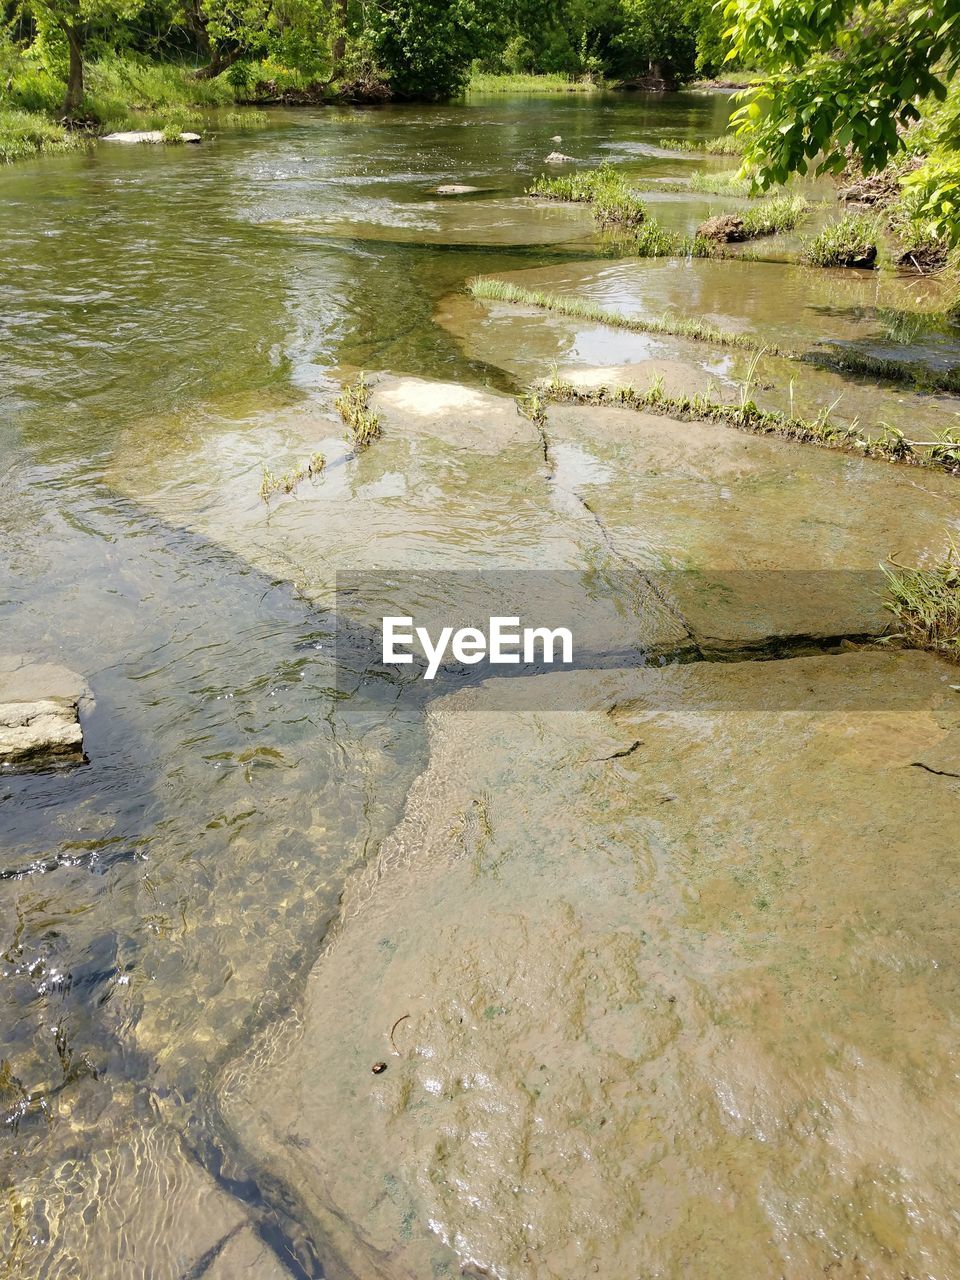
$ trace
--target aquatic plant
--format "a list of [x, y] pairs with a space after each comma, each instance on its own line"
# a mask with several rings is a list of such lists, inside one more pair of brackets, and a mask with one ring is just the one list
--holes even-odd
[[653, 218], [637, 229], [633, 247], [634, 254], [641, 257], [660, 257], [684, 255], [692, 246], [692, 242], [682, 234], [666, 229]]
[[[666, 230], [651, 219], [641, 198], [608, 163], [597, 168], [573, 174], [538, 178], [527, 191], [528, 195], [547, 200], [592, 204], [600, 226], [618, 225], [641, 228], [637, 235], [636, 252], [641, 256], [663, 256], [689, 254], [694, 251], [694, 241], [678, 233]], [[745, 212], [742, 219], [745, 240], [794, 228], [810, 207], [803, 196], [784, 196], [764, 200]], [[749, 183], [737, 179], [737, 188], [731, 191], [732, 175], [724, 175], [721, 183], [706, 175], [694, 175], [689, 184], [666, 184], [668, 189], [717, 191], [727, 194], [747, 194]], [[697, 256], [709, 256], [705, 242], [698, 247]]]
[[750, 197], [752, 193], [751, 179], [741, 176], [739, 170], [734, 170], [712, 173], [698, 170], [693, 172], [687, 179], [656, 183], [656, 189], [661, 191], [699, 193], [735, 197]]
[[272, 473], [266, 466], [263, 467], [259, 495], [264, 502], [278, 493], [291, 494], [304, 479], [320, 475], [325, 470], [325, 456], [319, 452], [314, 454], [303, 464], [281, 474]]
[[600, 226], [604, 227], [618, 225], [635, 228], [647, 220], [647, 209], [642, 200], [632, 192], [624, 188], [623, 190], [602, 190], [593, 202], [595, 215]]
[[960, 662], [960, 556], [956, 543], [951, 538], [945, 557], [930, 568], [908, 568], [891, 561], [892, 567], [880, 565], [886, 581], [885, 609], [894, 616], [896, 629], [887, 639], [897, 641], [906, 647], [931, 650]]
[[[581, 297], [528, 289], [495, 278], [485, 277], [469, 281], [468, 290], [475, 299], [528, 306], [577, 319], [583, 319], [630, 331], [679, 337], [718, 346], [758, 351], [796, 361], [913, 385], [920, 389], [960, 392], [960, 367], [941, 370], [920, 363], [875, 356], [849, 348], [826, 345], [815, 350], [801, 352], [763, 341], [753, 335], [722, 329], [699, 320], [668, 313], [661, 316], [638, 316], [612, 311]], [[693, 240], [689, 251], [695, 256], [714, 256], [714, 247]], [[641, 232], [652, 236], [659, 225], [652, 220]]]
[[823, 267], [872, 267], [877, 259], [881, 228], [879, 218], [862, 214], [845, 214], [841, 218], [825, 227], [805, 248], [804, 257], [812, 265]]
[[741, 155], [744, 148], [743, 142], [734, 134], [726, 134], [701, 141], [675, 138], [660, 138], [659, 145], [662, 149], [682, 152], [686, 153], [697, 152], [716, 155]]
[[360, 451], [366, 448], [383, 434], [380, 417], [369, 410], [370, 389], [365, 379], [365, 375], [362, 371], [354, 383], [346, 385], [335, 403], [338, 410], [349, 429], [351, 441], [356, 451]]
[[802, 196], [791, 196], [783, 195], [761, 201], [747, 210], [742, 216], [743, 228], [747, 238], [756, 238], [794, 229], [809, 212], [809, 202]]
[[603, 193], [620, 191], [627, 185], [611, 164], [605, 163], [595, 169], [557, 176], [540, 176], [527, 190], [528, 195], [543, 199], [566, 202], [583, 202], [592, 203]]
[[237, 110], [227, 111], [220, 113], [217, 118], [218, 125], [235, 129], [248, 128], [259, 128], [268, 124], [269, 118], [266, 112], [252, 107], [244, 107]]
[[750, 177], [743, 176], [739, 170], [730, 170], [714, 172], [696, 170], [687, 177], [682, 179], [652, 180], [650, 184], [651, 190], [679, 193], [709, 194], [734, 198], [759, 198], [761, 193], [755, 192]]
[[616, 225], [631, 227], [638, 226], [647, 219], [647, 211], [643, 201], [612, 166], [606, 163], [595, 169], [572, 174], [538, 178], [527, 190], [527, 194], [537, 198], [561, 202], [588, 203], [593, 206], [598, 223], [604, 227]]
[[682, 421], [696, 421], [716, 423], [759, 435], [773, 435], [796, 443], [810, 444], [894, 463], [936, 468], [960, 475], [960, 439], [954, 439], [952, 449], [942, 441], [938, 450], [935, 442], [909, 441], [902, 433], [880, 423], [872, 434], [862, 432], [857, 423], [839, 423], [831, 418], [831, 406], [812, 419], [760, 408], [751, 397], [756, 364], [754, 360], [741, 391], [739, 403], [726, 403], [705, 394], [667, 396], [662, 375], [656, 376], [645, 391], [628, 384], [609, 387], [582, 388], [562, 379], [555, 371], [549, 379], [537, 385], [534, 392], [540, 402], [573, 403], [585, 405], [622, 407], [659, 414]]
[[590, 320], [637, 332], [685, 337], [718, 345], [753, 349], [757, 344], [751, 336], [724, 330], [700, 320], [683, 318], [672, 313], [657, 317], [640, 317], [611, 311], [587, 299], [573, 295], [555, 294], [532, 290], [494, 278], [476, 278], [467, 286], [471, 295], [478, 300], [505, 302], [535, 307], [574, 318]]

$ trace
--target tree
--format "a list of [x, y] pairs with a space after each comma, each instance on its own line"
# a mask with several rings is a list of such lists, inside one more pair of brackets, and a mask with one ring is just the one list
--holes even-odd
[[731, 56], [766, 73], [733, 118], [747, 144], [746, 163], [755, 167], [761, 188], [785, 181], [792, 172], [806, 173], [815, 159], [817, 173], [842, 171], [851, 153], [858, 157], [866, 172], [881, 169], [908, 144], [908, 130], [924, 117], [933, 124], [930, 162], [905, 180], [916, 210], [930, 216], [939, 232], [955, 242], [960, 236], [960, 174], [955, 157], [935, 153], [948, 142], [943, 130], [956, 118], [948, 111], [939, 124], [935, 104], [946, 99], [948, 85], [960, 65], [960, 3], [956, 0], [867, 0], [727, 0]]
[[199, 79], [212, 79], [239, 62], [260, 59], [273, 52], [282, 50], [284, 63], [311, 73], [327, 63], [326, 46], [331, 20], [329, 10], [322, 0], [187, 0], [183, 13], [185, 24], [192, 32], [207, 62], [196, 73]]
[[400, 97], [434, 100], [449, 98], [461, 90], [469, 78], [471, 62], [502, 52], [512, 35], [542, 26], [552, 18], [553, 0], [382, 0], [365, 8], [365, 40], [374, 59], [388, 73], [392, 90]]
[[121, 20], [134, 17], [142, 6], [142, 0], [37, 0], [31, 10], [41, 37], [59, 34], [66, 43], [68, 56], [67, 86], [63, 106], [64, 115], [73, 118], [81, 112], [84, 94], [84, 59], [87, 40], [92, 29], [108, 30]]
[[696, 58], [696, 29], [690, 4], [673, 0], [622, 0], [623, 28], [616, 41], [617, 45], [643, 61], [649, 74], [660, 79], [675, 81], [689, 78], [694, 69]]

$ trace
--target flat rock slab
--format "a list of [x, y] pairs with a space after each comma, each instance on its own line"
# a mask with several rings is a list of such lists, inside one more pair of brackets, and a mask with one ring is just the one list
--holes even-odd
[[481, 189], [478, 187], [466, 184], [444, 184], [434, 188], [436, 195], [447, 196], [453, 196], [476, 193]]
[[101, 141], [131, 144], [143, 143], [154, 144], [175, 141], [183, 143], [199, 143], [202, 135], [192, 132], [181, 132], [177, 139], [169, 139], [162, 130], [148, 130], [146, 131], [126, 131], [116, 132], [103, 136]]
[[[903, 386], [853, 379], [828, 369], [767, 355], [757, 358], [755, 353], [667, 336], [643, 334], [525, 306], [502, 303], [479, 303], [463, 293], [444, 298], [437, 311], [437, 322], [453, 334], [467, 357], [505, 370], [526, 385], [549, 377], [553, 366], [558, 366], [564, 379], [575, 380], [588, 374], [592, 383], [629, 384], [645, 390], [654, 378], [665, 377], [665, 393], [675, 395], [709, 391], [712, 398], [739, 402], [742, 387], [764, 409], [793, 413], [813, 420], [826, 409], [839, 422], [857, 421], [866, 432], [882, 422], [906, 424], [906, 434], [917, 440], [931, 440], [958, 411], [955, 397], [916, 393]], [[508, 278], [526, 284], [531, 273], [520, 273]], [[538, 270], [530, 287], [539, 287], [543, 276]], [[563, 281], [576, 276], [566, 273], [557, 288], [563, 292]], [[685, 304], [678, 299], [678, 312], [683, 314]], [[602, 295], [604, 305], [616, 306]]]
[[83, 740], [79, 714], [80, 701], [89, 696], [89, 690], [81, 677], [58, 665], [30, 662], [11, 655], [0, 655], [0, 765], [19, 767], [41, 767], [55, 763], [75, 763], [83, 760]]
[[923, 654], [871, 653], [764, 663], [704, 664], [584, 680], [581, 711], [507, 716], [484, 711], [484, 689], [434, 705], [429, 764], [410, 792], [405, 819], [345, 892], [342, 927], [310, 976], [302, 1020], [253, 1050], [224, 1105], [234, 1133], [297, 1198], [347, 1274], [400, 1280], [438, 1274], [498, 1275], [527, 1280], [593, 1275], [681, 1277], [960, 1274], [954, 1191], [960, 1174], [956, 922], [960, 780], [929, 773], [930, 760], [960, 775], [960, 696], [949, 688], [956, 668]]
[[[871, 276], [843, 277], [797, 264], [729, 259], [695, 259], [678, 264], [676, 259], [624, 259], [575, 263], [507, 273], [502, 278], [529, 289], [572, 294], [626, 315], [657, 316], [672, 312], [680, 316], [694, 316], [720, 328], [753, 334], [759, 341], [806, 351], [825, 341], [848, 343], [873, 353], [896, 356], [899, 344], [883, 336], [882, 318], [878, 313], [876, 282]], [[930, 364], [955, 363], [955, 357], [933, 333], [911, 344], [911, 358], [922, 362], [928, 343]], [[889, 282], [888, 306], [911, 307], [910, 285], [907, 280]]]
[[889, 625], [879, 564], [897, 551], [907, 564], [941, 558], [960, 515], [960, 482], [945, 473], [893, 465], [709, 423], [686, 422], [631, 410], [571, 405], [548, 406], [545, 430], [557, 485], [584, 501], [606, 532], [612, 551], [625, 563], [648, 571], [675, 605], [702, 651], [710, 654], [775, 647], [778, 643], [880, 635]]

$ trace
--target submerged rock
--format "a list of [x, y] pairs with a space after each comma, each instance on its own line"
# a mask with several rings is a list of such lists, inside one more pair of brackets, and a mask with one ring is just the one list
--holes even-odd
[[481, 189], [474, 186], [463, 184], [443, 184], [435, 188], [435, 193], [442, 196], [452, 196], [475, 193]]
[[719, 243], [739, 242], [748, 239], [743, 218], [736, 214], [729, 213], [717, 215], [707, 219], [698, 226], [696, 232], [696, 237]]
[[557, 151], [553, 151], [545, 159], [545, 163], [562, 163], [575, 162], [575, 158]]
[[[700, 665], [583, 680], [581, 711], [505, 717], [484, 712], [484, 690], [450, 699], [431, 712], [431, 763], [412, 789], [403, 823], [347, 889], [340, 932], [311, 974], [302, 1018], [234, 1067], [224, 1106], [235, 1133], [298, 1198], [317, 1234], [337, 1252], [330, 1271], [391, 1279], [463, 1273], [557, 1280], [583, 1275], [680, 1277], [957, 1274], [960, 1260], [953, 1212], [960, 1157], [953, 1135], [960, 1105], [953, 896], [959, 784], [914, 766], [932, 758], [960, 773], [960, 705], [946, 664], [920, 654], [863, 654], [760, 664]], [[374, 1077], [368, 1064], [382, 1055], [391, 1069]]]
[[19, 767], [41, 767], [54, 763], [75, 763], [83, 760], [83, 738], [79, 715], [79, 703], [89, 692], [83, 680], [74, 673], [54, 664], [34, 663], [11, 656], [0, 655], [0, 764]]
[[199, 143], [202, 135], [192, 132], [182, 132], [175, 138], [170, 138], [161, 130], [148, 130], [146, 131], [127, 131], [115, 132], [104, 136], [101, 141], [133, 144], [138, 143], [162, 143], [171, 141], [185, 143]]

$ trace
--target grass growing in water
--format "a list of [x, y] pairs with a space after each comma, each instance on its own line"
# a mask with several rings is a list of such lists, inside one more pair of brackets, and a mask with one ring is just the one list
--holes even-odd
[[945, 558], [930, 569], [923, 569], [881, 566], [886, 579], [887, 593], [883, 606], [894, 616], [897, 629], [889, 638], [897, 640], [907, 647], [931, 650], [960, 662], [960, 556], [955, 542], [951, 540]]
[[661, 138], [659, 144], [662, 149], [690, 153], [702, 153], [716, 155], [741, 155], [744, 148], [743, 142], [734, 134], [727, 134], [701, 141], [672, 138]]
[[79, 149], [88, 144], [88, 139], [81, 134], [71, 133], [60, 125], [38, 114], [21, 110], [0, 109], [0, 163], [6, 163], [40, 154], [56, 154]]
[[594, 201], [595, 218], [601, 227], [615, 226], [638, 227], [647, 221], [647, 210], [642, 200], [631, 191], [625, 189], [621, 191], [602, 191]]
[[601, 194], [617, 194], [626, 187], [624, 180], [610, 164], [602, 164], [598, 168], [564, 175], [538, 177], [527, 191], [528, 195], [553, 201], [593, 203]]
[[830, 418], [829, 409], [824, 409], [814, 420], [759, 408], [751, 396], [752, 369], [736, 404], [721, 402], [703, 394], [672, 396], [665, 394], [663, 376], [655, 377], [646, 392], [629, 385], [583, 389], [561, 379], [556, 373], [517, 403], [522, 413], [541, 424], [545, 421], [544, 402], [632, 408], [641, 412], [653, 412], [682, 421], [699, 421], [717, 423], [758, 435], [773, 435], [796, 443], [811, 444], [890, 462], [943, 469], [960, 475], [960, 440], [945, 433], [937, 448], [927, 448], [927, 442], [909, 442], [900, 431], [885, 424], [879, 424], [875, 435], [865, 435], [856, 424], [837, 423]]
[[747, 210], [743, 215], [743, 226], [748, 238], [760, 237], [794, 229], [808, 213], [809, 205], [805, 197], [784, 195], [761, 201]]
[[604, 227], [618, 225], [632, 227], [641, 225], [648, 218], [645, 204], [611, 165], [603, 164], [599, 168], [572, 174], [537, 178], [526, 194], [542, 199], [573, 203], [588, 203], [593, 206], [598, 223]]
[[314, 453], [309, 460], [301, 465], [281, 474], [273, 473], [264, 465], [259, 492], [260, 499], [267, 501], [276, 494], [291, 494], [304, 479], [322, 474], [325, 467], [325, 456], [321, 453]]
[[[701, 242], [663, 228], [649, 217], [647, 209], [640, 197], [610, 165], [604, 164], [598, 168], [568, 175], [538, 178], [526, 193], [537, 198], [556, 201], [592, 204], [600, 226], [623, 226], [639, 229], [635, 250], [640, 257], [680, 255], [709, 256], [718, 251], [705, 241]], [[742, 219], [745, 238], [754, 238], [794, 228], [808, 212], [809, 204], [802, 196], [780, 196], [764, 200], [746, 211]], [[712, 189], [707, 175], [703, 177], [704, 190]], [[724, 182], [730, 182], [730, 176], [724, 174]]]
[[369, 410], [370, 389], [366, 382], [365, 375], [362, 371], [355, 382], [344, 387], [342, 394], [336, 401], [336, 406], [349, 429], [350, 437], [356, 451], [362, 451], [382, 435], [381, 421], [379, 416]]
[[735, 197], [751, 197], [751, 183], [749, 179], [740, 177], [737, 170], [712, 173], [702, 171], [695, 171], [686, 180], [657, 183], [657, 190], [699, 193]]
[[[628, 316], [608, 309], [581, 297], [532, 290], [494, 278], [477, 278], [468, 283], [468, 292], [479, 301], [490, 301], [529, 306], [557, 314], [637, 332], [679, 337], [723, 347], [751, 350], [796, 361], [913, 385], [921, 389], [960, 392], [960, 368], [941, 371], [920, 364], [904, 362], [845, 349], [802, 352], [763, 342], [751, 335], [723, 329], [704, 322], [670, 313], [657, 317]], [[641, 233], [652, 234], [651, 229], [662, 230], [654, 221], [641, 228]], [[712, 256], [713, 247], [705, 247], [703, 256]], [[691, 244], [695, 256], [699, 256], [697, 241]]]
[[633, 246], [636, 255], [642, 257], [656, 257], [679, 256], [694, 252], [694, 242], [680, 233], [668, 230], [654, 219], [646, 222], [637, 229]]
[[825, 228], [806, 246], [805, 257], [810, 264], [822, 267], [853, 266], [872, 266], [877, 256], [880, 227], [878, 218], [862, 214], [846, 214]]
[[479, 278], [470, 282], [468, 289], [473, 297], [482, 301], [497, 301], [531, 306], [579, 319], [585, 319], [638, 332], [685, 337], [722, 346], [756, 349], [759, 345], [749, 336], [723, 330], [699, 320], [688, 319], [671, 314], [658, 317], [627, 316], [604, 308], [585, 299], [572, 295], [551, 294], [532, 290], [493, 278]]

